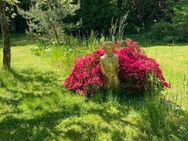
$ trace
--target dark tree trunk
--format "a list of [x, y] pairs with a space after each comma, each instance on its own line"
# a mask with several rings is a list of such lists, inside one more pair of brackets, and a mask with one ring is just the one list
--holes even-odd
[[0, 0], [0, 22], [2, 34], [3, 42], [3, 65], [5, 69], [10, 69], [11, 57], [10, 39], [10, 33], [7, 19], [5, 13], [5, 5], [3, 1], [4, 0]]

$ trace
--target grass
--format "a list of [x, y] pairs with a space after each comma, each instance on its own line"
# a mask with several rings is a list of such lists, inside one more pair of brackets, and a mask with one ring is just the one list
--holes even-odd
[[187, 101], [188, 97], [188, 56], [187, 58], [188, 47], [187, 45], [183, 46], [177, 46], [173, 45], [175, 46], [153, 46], [155, 47], [145, 49], [146, 53], [153, 58], [154, 58], [159, 62], [164, 73], [166, 79], [171, 83], [172, 87], [170, 90], [164, 92], [168, 99], [184, 107], [184, 109], [188, 109], [188, 105]]
[[[0, 141], [17, 141], [34, 140], [38, 141], [47, 140], [67, 140], [72, 141], [81, 140], [86, 141], [95, 140], [103, 141], [107, 140], [118, 141], [125, 140], [134, 141], [158, 141], [165, 140], [173, 141], [180, 140], [184, 141], [188, 140], [188, 107], [187, 103], [188, 85], [188, 59], [186, 53], [188, 50], [188, 46], [184, 45], [178, 46], [155, 46], [145, 49], [148, 55], [157, 59], [165, 73], [165, 77], [172, 83], [172, 89], [164, 91], [165, 100], [158, 97], [153, 98], [141, 97], [128, 99], [123, 102], [118, 102], [114, 97], [109, 97], [107, 101], [102, 102], [92, 98], [90, 99], [77, 95], [63, 88], [63, 82], [70, 71], [73, 60], [78, 55], [91, 52], [92, 47], [72, 48], [64, 48], [58, 49], [56, 48], [42, 56], [33, 55], [29, 50], [37, 46], [31, 42], [27, 41], [21, 42], [26, 39], [21, 37], [13, 40], [12, 57], [12, 70], [8, 72], [2, 69], [0, 71]], [[177, 104], [183, 107], [186, 110], [182, 110]]]

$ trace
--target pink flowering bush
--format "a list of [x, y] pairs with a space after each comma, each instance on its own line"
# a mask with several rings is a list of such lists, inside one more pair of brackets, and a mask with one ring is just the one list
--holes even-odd
[[[153, 92], [158, 93], [165, 88], [170, 88], [170, 86], [165, 80], [159, 65], [154, 59], [147, 57], [143, 50], [139, 46], [137, 43], [131, 40], [127, 40], [125, 44], [122, 45], [118, 43], [114, 45], [115, 49], [114, 53], [118, 55], [119, 59], [120, 68], [119, 73], [119, 78], [121, 82], [121, 90], [123, 94], [127, 94], [132, 95], [144, 93], [148, 92], [152, 93]], [[68, 90], [74, 91], [80, 94], [85, 96], [88, 94], [93, 94], [99, 90], [104, 89], [106, 85], [106, 81], [105, 77], [101, 73], [99, 61], [101, 56], [105, 54], [104, 50], [100, 49], [95, 51], [91, 54], [76, 59], [75, 64], [71, 73], [65, 81], [64, 85]]]

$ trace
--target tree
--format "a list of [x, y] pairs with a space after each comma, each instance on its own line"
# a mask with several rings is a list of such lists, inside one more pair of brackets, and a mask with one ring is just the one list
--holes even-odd
[[103, 32], [107, 35], [109, 34], [109, 30], [111, 27], [111, 23], [112, 19], [115, 21], [126, 15], [126, 13], [128, 13], [127, 18], [127, 22], [128, 24], [125, 29], [126, 33], [131, 34], [143, 31], [144, 30], [149, 28], [153, 23], [162, 19], [170, 20], [173, 16], [173, 8], [174, 0], [101, 0], [80, 0], [80, 8], [78, 11], [76, 16], [78, 19], [81, 18], [83, 22], [81, 29], [80, 28], [81, 32], [86, 34], [91, 31], [93, 31], [99, 33]]
[[[74, 35], [78, 33], [82, 35], [89, 35], [90, 32], [93, 31], [96, 33], [104, 33], [107, 35], [109, 34], [109, 30], [111, 27], [111, 22], [113, 18], [114, 22], [124, 16], [128, 11], [127, 20], [127, 25], [125, 29], [126, 34], [131, 34], [140, 32], [148, 30], [156, 22], [163, 20], [168, 22], [172, 20], [174, 16], [174, 6], [180, 1], [188, 1], [186, 0], [101, 0], [67, 0], [69, 1], [61, 0], [40, 0], [42, 1], [36, 0], [20, 0], [20, 5], [18, 5], [28, 13], [22, 14], [27, 19], [30, 26], [29, 31], [32, 31], [32, 29], [37, 29], [37, 30], [42, 28], [41, 26], [38, 28], [33, 20], [40, 20], [40, 22], [44, 27], [46, 24], [46, 20], [41, 20], [45, 18], [41, 14], [45, 12], [46, 17], [50, 17], [53, 16], [53, 22], [47, 22], [51, 27], [53, 25], [57, 28], [49, 28], [47, 25], [48, 33], [39, 31], [39, 32], [43, 38], [46, 34], [48, 37], [47, 42], [51, 39], [54, 40], [54, 34], [57, 29], [58, 39], [62, 34], [61, 30], [67, 29], [64, 31], [72, 32]], [[67, 18], [61, 15], [64, 13], [58, 13], [55, 11], [62, 11], [56, 9], [61, 9], [62, 5], [62, 1], [69, 3], [74, 6], [80, 1], [80, 6], [79, 10], [73, 12], [73, 16]], [[80, 29], [73, 30], [66, 27], [68, 24], [65, 27], [65, 22], [68, 23], [75, 23], [80, 20], [78, 19], [82, 19], [82, 24]], [[53, 5], [50, 13], [56, 13], [51, 15], [47, 15], [47, 11], [50, 11], [50, 8], [48, 7], [48, 3], [52, 3], [49, 5]], [[17, 25], [20, 25], [20, 19], [17, 20]], [[54, 17], [63, 17], [59, 19], [56, 18], [54, 21]], [[60, 6], [58, 6], [57, 2], [61, 2]], [[33, 30], [33, 33], [36, 33], [36, 30]], [[55, 25], [54, 23], [59, 23]], [[30, 10], [28, 10], [30, 6]], [[30, 15], [34, 15], [33, 17]], [[62, 27], [62, 23], [64, 24]], [[39, 23], [36, 24], [40, 25]]]
[[4, 0], [0, 0], [0, 22], [2, 35], [3, 43], [3, 65], [5, 69], [10, 69], [11, 65], [11, 53], [10, 38], [10, 34], [8, 22], [5, 11], [6, 8], [6, 4], [10, 4], [12, 5], [18, 2], [17, 0], [6, 0], [6, 3]]
[[182, 41], [188, 42], [188, 4], [187, 0], [182, 0], [178, 3], [180, 4], [176, 6], [175, 9], [175, 16], [173, 17], [173, 21], [172, 23], [174, 26], [176, 30], [177, 35], [176, 39], [178, 37], [179, 40]]
[[[81, 0], [80, 3], [80, 9], [78, 12], [77, 17], [82, 19], [83, 24], [81, 28], [81, 32], [86, 33], [90, 33], [92, 30], [98, 33], [104, 32], [102, 33], [108, 34], [111, 24], [112, 19], [116, 20], [118, 18], [122, 16], [119, 16], [119, 11], [117, 7], [116, 0], [102, 0], [104, 1], [98, 0]], [[126, 14], [127, 10], [125, 13]]]
[[25, 18], [27, 19], [27, 21], [29, 28], [29, 33], [38, 37], [39, 38], [41, 37], [47, 41], [54, 42], [52, 41], [56, 41], [57, 44], [60, 44], [60, 38], [63, 34], [65, 29], [68, 28], [70, 28], [74, 26], [73, 24], [66, 24], [63, 20], [69, 16], [70, 15], [74, 15], [76, 10], [80, 9], [79, 8], [79, 4], [74, 4], [72, 0], [33, 0], [31, 4], [31, 7], [26, 11], [22, 9], [19, 9], [19, 13]]

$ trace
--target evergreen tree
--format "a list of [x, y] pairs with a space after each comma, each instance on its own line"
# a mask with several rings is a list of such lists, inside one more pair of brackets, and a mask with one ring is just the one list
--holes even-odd
[[70, 15], [71, 16], [75, 14], [75, 11], [79, 9], [79, 4], [74, 4], [72, 0], [32, 0], [31, 2], [31, 6], [28, 11], [25, 11], [21, 9], [19, 9], [19, 13], [24, 16], [27, 20], [29, 28], [29, 33], [32, 33], [32, 35], [37, 35], [38, 38], [41, 37], [44, 39], [48, 39], [46, 40], [52, 42], [55, 40], [57, 44], [60, 44], [61, 40], [61, 36], [63, 35], [65, 29], [74, 27], [76, 25], [64, 23], [64, 19], [66, 18]]

